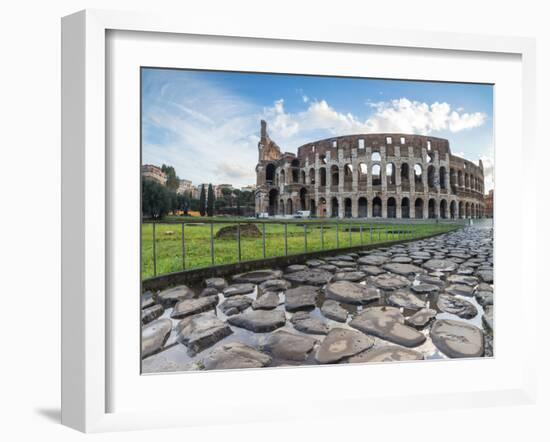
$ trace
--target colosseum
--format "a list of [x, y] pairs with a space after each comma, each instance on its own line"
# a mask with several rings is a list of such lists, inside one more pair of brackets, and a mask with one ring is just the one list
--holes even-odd
[[259, 161], [256, 167], [257, 185], [255, 196], [255, 209], [257, 214], [290, 215], [299, 210], [308, 210], [316, 217], [363, 218], [379, 217], [384, 218], [439, 218], [448, 219], [481, 217], [484, 213], [484, 174], [482, 160], [477, 164], [451, 154], [448, 140], [435, 137], [394, 133], [349, 135], [315, 141], [298, 147], [297, 154], [287, 152], [283, 153], [277, 144], [268, 135], [266, 122], [261, 120], [261, 133], [258, 145]]

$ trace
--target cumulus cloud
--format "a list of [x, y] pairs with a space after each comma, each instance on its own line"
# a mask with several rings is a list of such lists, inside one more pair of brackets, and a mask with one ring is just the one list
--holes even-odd
[[446, 130], [454, 133], [481, 126], [485, 123], [487, 115], [480, 112], [468, 113], [461, 109], [454, 110], [447, 102], [436, 102], [429, 104], [424, 102], [412, 101], [406, 98], [401, 98], [394, 100], [368, 103], [374, 111], [367, 119], [362, 119], [350, 113], [343, 113], [338, 111], [325, 100], [315, 101], [310, 102], [306, 110], [295, 113], [287, 113], [284, 107], [284, 99], [277, 100], [271, 108], [266, 108], [264, 113], [270, 124], [272, 131], [283, 138], [290, 138], [300, 131], [324, 130], [328, 133], [338, 135], [362, 132], [372, 133], [381, 132], [396, 132], [413, 133], [425, 135]]
[[483, 164], [484, 170], [485, 192], [487, 193], [489, 190], [494, 189], [494, 155], [482, 155], [480, 158]]

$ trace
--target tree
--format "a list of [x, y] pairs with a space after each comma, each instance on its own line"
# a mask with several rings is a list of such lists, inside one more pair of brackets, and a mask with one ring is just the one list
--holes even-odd
[[166, 187], [154, 181], [146, 180], [142, 180], [142, 212], [143, 216], [158, 219], [162, 218], [165, 215], [172, 209], [172, 194]]
[[172, 191], [177, 191], [179, 186], [179, 179], [176, 174], [174, 167], [163, 164], [161, 167], [162, 172], [164, 172], [167, 178], [166, 185], [167, 188]]
[[211, 182], [208, 187], [207, 211], [207, 213], [208, 217], [212, 217], [214, 213], [214, 208], [215, 198], [213, 188]]
[[199, 200], [199, 211], [201, 216], [205, 216], [206, 212], [206, 198], [204, 185], [201, 185], [200, 195]]

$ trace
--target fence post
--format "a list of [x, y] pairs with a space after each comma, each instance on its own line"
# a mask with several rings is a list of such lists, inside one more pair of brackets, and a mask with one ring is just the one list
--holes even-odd
[[307, 225], [308, 224], [304, 223], [304, 249], [307, 254]]
[[324, 250], [324, 227], [322, 223], [321, 226], [320, 232], [321, 236], [321, 250]]
[[285, 256], [289, 255], [288, 254], [288, 247], [287, 230], [287, 224], [285, 221], [284, 225], [284, 229], [285, 247]]
[[389, 238], [388, 235], [389, 230], [388, 228], [388, 224], [386, 224], [386, 240], [387, 242]]
[[240, 227], [240, 223], [237, 223], [237, 236], [238, 254], [238, 262], [241, 262], [241, 236]]
[[336, 248], [339, 248], [339, 226], [337, 221], [336, 226]]
[[213, 230], [214, 225], [212, 222], [210, 225], [210, 239], [211, 257], [211, 262], [213, 266], [215, 262], [214, 239], [214, 235]]
[[263, 257], [265, 260], [266, 256], [266, 226], [265, 228], [266, 223], [264, 221], [262, 224], [262, 232], [263, 250]]
[[363, 244], [363, 226], [361, 223], [360, 228], [360, 243], [362, 247]]
[[152, 228], [153, 226], [153, 233], [152, 231], [153, 237], [153, 273], [155, 277], [157, 274], [156, 255], [156, 223], [153, 223]]
[[369, 225], [370, 233], [370, 241], [368, 242], [372, 243], [373, 235], [372, 228], [372, 224]]
[[182, 223], [181, 229], [182, 255], [182, 268], [185, 269], [185, 231], [184, 226], [185, 228], [185, 223]]
[[352, 244], [352, 236], [351, 223], [349, 223], [348, 226], [349, 245], [351, 248]]

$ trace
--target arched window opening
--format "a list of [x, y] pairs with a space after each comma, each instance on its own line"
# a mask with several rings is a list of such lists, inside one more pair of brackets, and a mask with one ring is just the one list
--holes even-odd
[[414, 169], [414, 177], [415, 185], [422, 185], [422, 172], [423, 174], [422, 166], [419, 164], [415, 164]]
[[390, 218], [396, 218], [396, 201], [394, 197], [390, 197], [387, 201], [387, 217]]
[[335, 196], [331, 201], [332, 210], [331, 215], [333, 217], [338, 217], [339, 213], [339, 203], [337, 198]]
[[373, 161], [377, 162], [381, 161], [381, 157], [380, 152], [376, 151], [371, 153], [371, 161]]
[[409, 198], [405, 197], [403, 197], [401, 203], [401, 218], [406, 218], [406, 219], [410, 218], [410, 203]]
[[417, 198], [415, 201], [415, 218], [418, 219], [422, 219], [424, 216], [424, 204], [422, 199], [421, 198]]
[[446, 171], [445, 167], [441, 166], [439, 172], [439, 180], [440, 188], [442, 189], [446, 189]]
[[434, 199], [430, 199], [428, 203], [428, 218], [432, 219], [435, 218], [436, 218], [435, 205], [435, 201]]
[[323, 167], [319, 169], [320, 185], [321, 186], [326, 186], [326, 168]]
[[344, 201], [344, 216], [347, 218], [351, 218], [352, 216], [352, 202], [350, 198], [346, 198]]
[[392, 163], [388, 163], [386, 166], [386, 170], [387, 184], [390, 185], [395, 185], [396, 183], [396, 176], [395, 165]]
[[375, 197], [373, 200], [373, 217], [381, 217], [382, 215], [382, 202], [380, 198], [379, 197]]
[[366, 198], [362, 197], [358, 199], [358, 216], [361, 218], [366, 218], [368, 215], [368, 202]]
[[275, 165], [271, 163], [269, 163], [266, 167], [266, 183], [268, 184], [272, 184], [274, 180], [275, 176]]
[[372, 178], [372, 185], [375, 186], [380, 186], [381, 184], [381, 168], [379, 164], [376, 164], [372, 166], [371, 174]]

